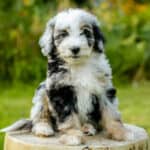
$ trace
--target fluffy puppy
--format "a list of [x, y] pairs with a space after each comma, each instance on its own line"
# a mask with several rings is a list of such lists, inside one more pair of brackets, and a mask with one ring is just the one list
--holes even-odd
[[98, 21], [95, 16], [85, 11], [78, 9], [70, 9], [60, 13], [48, 21], [46, 28], [39, 42], [43, 55], [47, 56], [48, 62], [47, 76], [45, 81], [38, 88], [33, 99], [34, 105], [31, 112], [32, 130], [36, 135], [43, 136], [55, 135], [53, 134], [58, 131], [64, 133], [60, 141], [66, 144], [75, 145], [82, 143], [83, 133], [82, 135], [81, 128], [84, 134], [93, 135], [101, 129], [106, 131], [109, 137], [118, 140], [123, 140], [130, 139], [131, 135], [123, 125], [117, 106], [118, 104], [116, 96], [116, 91], [112, 83], [112, 75], [110, 66], [104, 52], [104, 38], [101, 31], [100, 32]]
[[[104, 53], [104, 38], [99, 28], [99, 25], [96, 17], [91, 14], [79, 9], [70, 9], [60, 13], [56, 16], [48, 21], [45, 31], [41, 38], [39, 43], [42, 49], [42, 53], [48, 58], [48, 66], [47, 77], [45, 81], [39, 89], [35, 98], [35, 105], [32, 110], [31, 117], [34, 121], [33, 131], [38, 135], [44, 135], [46, 136], [54, 134], [54, 129], [56, 129], [63, 132], [70, 128], [82, 128], [84, 133], [89, 134], [95, 134], [100, 127], [106, 131], [111, 138], [118, 140], [130, 139], [130, 135], [123, 125], [117, 107], [116, 91], [113, 87], [111, 69]], [[44, 93], [46, 100], [46, 106], [44, 105], [43, 98], [36, 98], [42, 93]]]

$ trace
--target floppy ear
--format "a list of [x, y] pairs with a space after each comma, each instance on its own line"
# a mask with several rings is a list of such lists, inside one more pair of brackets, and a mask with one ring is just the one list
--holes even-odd
[[105, 42], [105, 39], [103, 35], [98, 26], [99, 25], [93, 25], [93, 31], [95, 40], [94, 47], [95, 51], [100, 52], [100, 53], [104, 51], [104, 46], [103, 46]]
[[49, 20], [46, 26], [46, 28], [44, 32], [39, 41], [39, 44], [41, 48], [41, 50], [44, 56], [48, 56], [48, 55], [51, 51], [52, 50], [54, 45], [53, 38], [53, 31], [55, 23], [55, 18], [51, 18], [53, 19]]

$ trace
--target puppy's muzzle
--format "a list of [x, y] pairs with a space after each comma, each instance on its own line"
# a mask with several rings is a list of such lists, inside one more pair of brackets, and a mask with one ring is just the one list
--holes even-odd
[[80, 51], [80, 48], [78, 47], [74, 47], [70, 48], [71, 51], [74, 56], [77, 56]]

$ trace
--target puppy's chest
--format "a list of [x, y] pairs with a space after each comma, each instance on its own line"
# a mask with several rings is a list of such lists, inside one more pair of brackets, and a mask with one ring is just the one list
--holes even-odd
[[100, 94], [103, 90], [103, 89], [100, 85], [98, 80], [96, 76], [96, 72], [94, 70], [90, 70], [85, 68], [85, 69], [77, 71], [74, 71], [71, 76], [72, 80], [73, 81], [71, 81], [74, 86], [76, 92], [77, 100], [77, 106], [78, 112], [80, 117], [83, 122], [88, 120], [88, 114], [93, 113], [91, 112], [96, 111], [93, 109], [95, 109], [93, 105], [95, 99], [93, 99], [93, 95], [100, 95]]
[[[50, 81], [48, 79], [47, 82], [48, 86], [50, 83], [50, 99], [54, 105], [55, 108], [58, 113], [59, 117], [60, 116], [66, 112], [65, 108], [69, 108], [70, 113], [71, 112], [75, 110], [71, 109], [73, 108], [77, 111], [82, 122], [85, 122], [89, 120], [89, 118], [93, 119], [93, 116], [96, 117], [94, 120], [98, 120], [99, 116], [95, 115], [99, 113], [99, 107], [98, 109], [99, 102], [99, 98], [98, 100], [99, 95], [103, 92], [103, 86], [100, 84], [99, 79], [97, 76], [98, 72], [92, 68], [88, 67], [85, 67], [85, 68], [70, 70], [64, 73], [60, 72], [56, 74], [56, 73], [51, 76]], [[68, 87], [71, 87], [71, 90], [68, 90]], [[68, 95], [71, 91], [72, 94]], [[55, 107], [56, 102], [58, 102], [58, 103]], [[58, 107], [59, 105], [60, 107], [59, 109]], [[58, 112], [57, 109], [57, 107], [58, 108]]]

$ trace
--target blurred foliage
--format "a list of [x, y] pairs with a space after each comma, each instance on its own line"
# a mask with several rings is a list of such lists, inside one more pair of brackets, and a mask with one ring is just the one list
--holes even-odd
[[115, 77], [120, 78], [127, 80], [138, 81], [144, 79], [150, 79], [150, 35], [149, 37], [150, 31], [150, 10], [149, 12], [150, 7], [150, 3], [148, 1], [140, 0], [126, 0], [122, 1], [114, 0], [108, 0], [110, 1], [105, 1], [99, 5], [99, 9], [94, 9], [94, 12], [98, 17], [101, 21], [101, 25], [106, 35], [107, 42], [106, 47], [106, 52], [109, 58], [112, 65], [113, 70]]
[[44, 29], [46, 23], [48, 19], [57, 13], [57, 12], [70, 7], [79, 7], [87, 10], [93, 13], [97, 16], [100, 21], [101, 27], [104, 34], [106, 38], [106, 51], [107, 55], [110, 60], [113, 69], [113, 73], [116, 79], [122, 79], [128, 81], [137, 81], [145, 79], [150, 79], [150, 10], [150, 4], [149, 0], [78, 0], [9, 0], [0, 1], [0, 81], [4, 81], [13, 82], [17, 81], [26, 82], [38, 82], [45, 78], [46, 70], [46, 58], [41, 54], [40, 49], [38, 45], [38, 40]]

